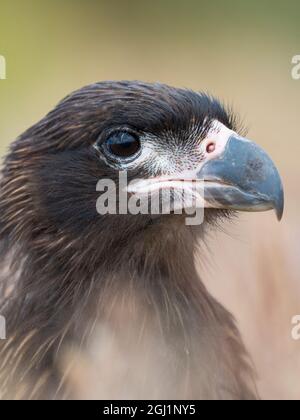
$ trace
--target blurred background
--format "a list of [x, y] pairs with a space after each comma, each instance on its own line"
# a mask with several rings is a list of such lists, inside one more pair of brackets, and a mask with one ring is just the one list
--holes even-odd
[[237, 111], [248, 130], [248, 136], [265, 148], [273, 158], [282, 175], [286, 193], [286, 209], [283, 221], [280, 225], [273, 213], [242, 215], [230, 225], [224, 226], [224, 232], [216, 232], [210, 239], [211, 254], [199, 254], [199, 270], [208, 288], [236, 317], [257, 369], [259, 388], [262, 398], [300, 399], [300, 342], [291, 339], [291, 318], [300, 313], [300, 227], [298, 220], [300, 205], [300, 138], [299, 120], [300, 96], [300, 82], [291, 78], [292, 57], [300, 53], [300, 0], [214, 0], [209, 2], [201, 0], [151, 0], [84, 0], [48, 0], [40, 1], [2, 0], [0, 4], [0, 54], [5, 57], [7, 65], [7, 80], [0, 80], [0, 155], [4, 155], [10, 142], [49, 111], [60, 99], [73, 90], [95, 81], [111, 79], [138, 79], [164, 82], [175, 86], [207, 91], [217, 96]]

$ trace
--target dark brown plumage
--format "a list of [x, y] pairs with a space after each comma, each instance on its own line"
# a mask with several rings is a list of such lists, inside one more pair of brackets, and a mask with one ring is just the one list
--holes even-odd
[[[108, 177], [117, 180], [116, 163], [110, 165], [99, 158], [99, 151], [94, 146], [105, 134], [121, 127], [129, 128], [161, 149], [158, 156], [169, 157], [174, 168], [180, 167], [188, 153], [193, 162], [193, 146], [205, 138], [214, 119], [230, 129], [236, 129], [234, 120], [215, 99], [186, 90], [175, 89], [164, 85], [133, 82], [107, 82], [92, 85], [75, 92], [58, 105], [53, 111], [14, 142], [4, 162], [1, 184], [0, 220], [1, 256], [1, 300], [0, 313], [6, 316], [8, 340], [0, 343], [1, 367], [0, 394], [2, 398], [13, 396], [20, 398], [61, 398], [74, 396], [61, 367], [61, 360], [67, 348], [74, 347], [84, 352], [88, 347], [96, 325], [105, 326], [118, 338], [121, 348], [140, 353], [150, 348], [148, 357], [160, 372], [149, 393], [129, 394], [132, 398], [154, 396], [164, 398], [253, 399], [257, 397], [253, 372], [240, 336], [231, 315], [211, 297], [199, 279], [194, 260], [197, 244], [205, 239], [205, 232], [229, 214], [227, 209], [208, 209], [205, 214], [205, 223], [197, 227], [185, 225], [184, 216], [174, 215], [155, 217], [148, 215], [98, 215], [95, 208], [97, 198], [96, 185], [99, 179]], [[139, 176], [148, 177], [161, 175], [163, 168], [151, 163], [129, 168], [128, 175], [131, 180]], [[128, 366], [127, 385], [131, 384], [134, 366]], [[138, 375], [137, 381], [147, 382], [146, 369]], [[101, 383], [102, 371], [96, 373]], [[155, 387], [161, 391], [155, 396]]]

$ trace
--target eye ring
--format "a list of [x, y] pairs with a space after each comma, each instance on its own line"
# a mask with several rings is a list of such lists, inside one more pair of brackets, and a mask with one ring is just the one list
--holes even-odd
[[141, 142], [137, 133], [131, 131], [125, 130], [117, 130], [119, 131], [114, 131], [109, 134], [104, 141], [101, 142], [101, 148], [104, 153], [110, 158], [120, 161], [124, 161], [128, 162], [136, 158], [141, 150]]

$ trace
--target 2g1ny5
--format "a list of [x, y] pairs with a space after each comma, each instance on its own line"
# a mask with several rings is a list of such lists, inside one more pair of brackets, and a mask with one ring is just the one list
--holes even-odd
[[196, 410], [195, 405], [187, 404], [167, 404], [169, 405], [163, 404], [159, 404], [161, 405], [148, 405], [147, 415], [152, 415], [154, 414], [162, 416], [162, 417], [172, 415], [192, 415], [196, 413]]

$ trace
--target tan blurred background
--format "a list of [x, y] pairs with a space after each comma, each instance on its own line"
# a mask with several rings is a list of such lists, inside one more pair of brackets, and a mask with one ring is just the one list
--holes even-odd
[[0, 55], [5, 56], [7, 64], [7, 80], [0, 80], [0, 155], [4, 154], [9, 143], [19, 134], [38, 120], [69, 92], [91, 82], [109, 79], [136, 79], [165, 82], [172, 85], [208, 91], [233, 106], [249, 129], [248, 134], [270, 153], [282, 174], [286, 192], [286, 209], [283, 222], [279, 225], [273, 213], [244, 215], [211, 238], [211, 255], [199, 255], [199, 266], [207, 286], [235, 315], [256, 365], [259, 378], [259, 389], [263, 398], [300, 398], [300, 342], [291, 339], [291, 317], [300, 313], [300, 226], [298, 220], [300, 205], [300, 132], [299, 128], [300, 82], [292, 79], [292, 57], [300, 53], [300, 0], [215, 0], [210, 2], [201, 0], [130, 1], [126, 0], [78, 0], [10, 1], [0, 0]]

